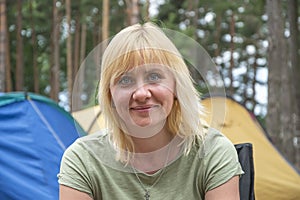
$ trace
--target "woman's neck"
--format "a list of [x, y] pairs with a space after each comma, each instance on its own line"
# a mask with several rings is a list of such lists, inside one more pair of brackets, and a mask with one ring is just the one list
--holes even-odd
[[148, 174], [152, 174], [165, 167], [173, 160], [177, 157], [180, 151], [179, 143], [182, 141], [178, 138], [177, 140], [170, 132], [166, 132], [162, 131], [154, 136], [147, 138], [132, 138], [134, 143], [135, 152], [133, 158], [130, 162], [133, 167]]
[[147, 153], [156, 151], [165, 147], [168, 145], [174, 136], [169, 132], [163, 129], [158, 133], [151, 137], [147, 138], [142, 138], [132, 137], [132, 140], [134, 145], [135, 153]]

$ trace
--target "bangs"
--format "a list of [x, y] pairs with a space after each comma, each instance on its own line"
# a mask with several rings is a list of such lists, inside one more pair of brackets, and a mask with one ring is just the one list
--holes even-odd
[[158, 64], [164, 66], [168, 66], [169, 68], [173, 68], [170, 66], [174, 66], [174, 63], [179, 62], [177, 61], [181, 59], [180, 57], [174, 53], [161, 49], [157, 49], [149, 48], [147, 49], [135, 50], [125, 54], [116, 59], [115, 60], [115, 61], [111, 63], [111, 66], [107, 68], [107, 70], [111, 71], [106, 74], [111, 76], [111, 83], [114, 83], [120, 76], [134, 68], [150, 64]]

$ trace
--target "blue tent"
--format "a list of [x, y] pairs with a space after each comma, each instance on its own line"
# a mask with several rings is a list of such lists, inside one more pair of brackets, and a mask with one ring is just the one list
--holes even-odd
[[0, 199], [3, 200], [22, 200], [26, 199], [35, 200], [57, 200], [59, 197], [59, 186], [57, 180], [62, 154], [66, 148], [84, 133], [80, 126], [74, 120], [70, 114], [60, 107], [53, 101], [45, 97], [29, 93], [20, 93], [5, 93], [0, 95]]

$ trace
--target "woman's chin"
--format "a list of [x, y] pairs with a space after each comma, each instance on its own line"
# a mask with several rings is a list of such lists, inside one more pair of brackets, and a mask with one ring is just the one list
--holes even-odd
[[153, 126], [152, 120], [135, 120], [133, 121], [135, 125], [136, 126], [146, 128], [147, 127], [151, 127], [152, 124]]

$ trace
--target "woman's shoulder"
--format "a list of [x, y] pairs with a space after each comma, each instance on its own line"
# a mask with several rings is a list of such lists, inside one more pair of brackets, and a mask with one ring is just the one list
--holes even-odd
[[94, 133], [78, 138], [76, 142], [82, 143], [80, 142], [87, 143], [85, 142], [95, 141], [102, 142], [106, 140], [108, 135], [107, 131], [105, 130], [101, 130], [99, 131]]
[[228, 142], [228, 141], [230, 142], [228, 138], [220, 131], [214, 128], [209, 127], [208, 129], [207, 127], [207, 132], [204, 138], [204, 142], [209, 143], [217, 140], [218, 141], [224, 141]]
[[102, 142], [106, 141], [108, 136], [108, 131], [104, 130], [100, 130], [100, 131], [86, 135], [79, 138], [74, 142], [79, 143], [87, 143], [95, 141]]
[[206, 133], [202, 140], [200, 139], [195, 143], [199, 144], [197, 145], [199, 148], [199, 153], [204, 157], [208, 155], [217, 151], [226, 151], [232, 149], [230, 150], [235, 150], [234, 147], [233, 143], [221, 132], [218, 130], [214, 128], [209, 128], [211, 127], [207, 128]]
[[89, 135], [83, 136], [77, 139], [66, 149], [65, 153], [71, 152], [82, 153], [86, 152], [88, 150], [90, 151], [94, 149], [95, 148], [99, 149], [100, 148], [106, 148], [106, 147], [108, 144], [108, 135], [106, 131], [100, 131]]

